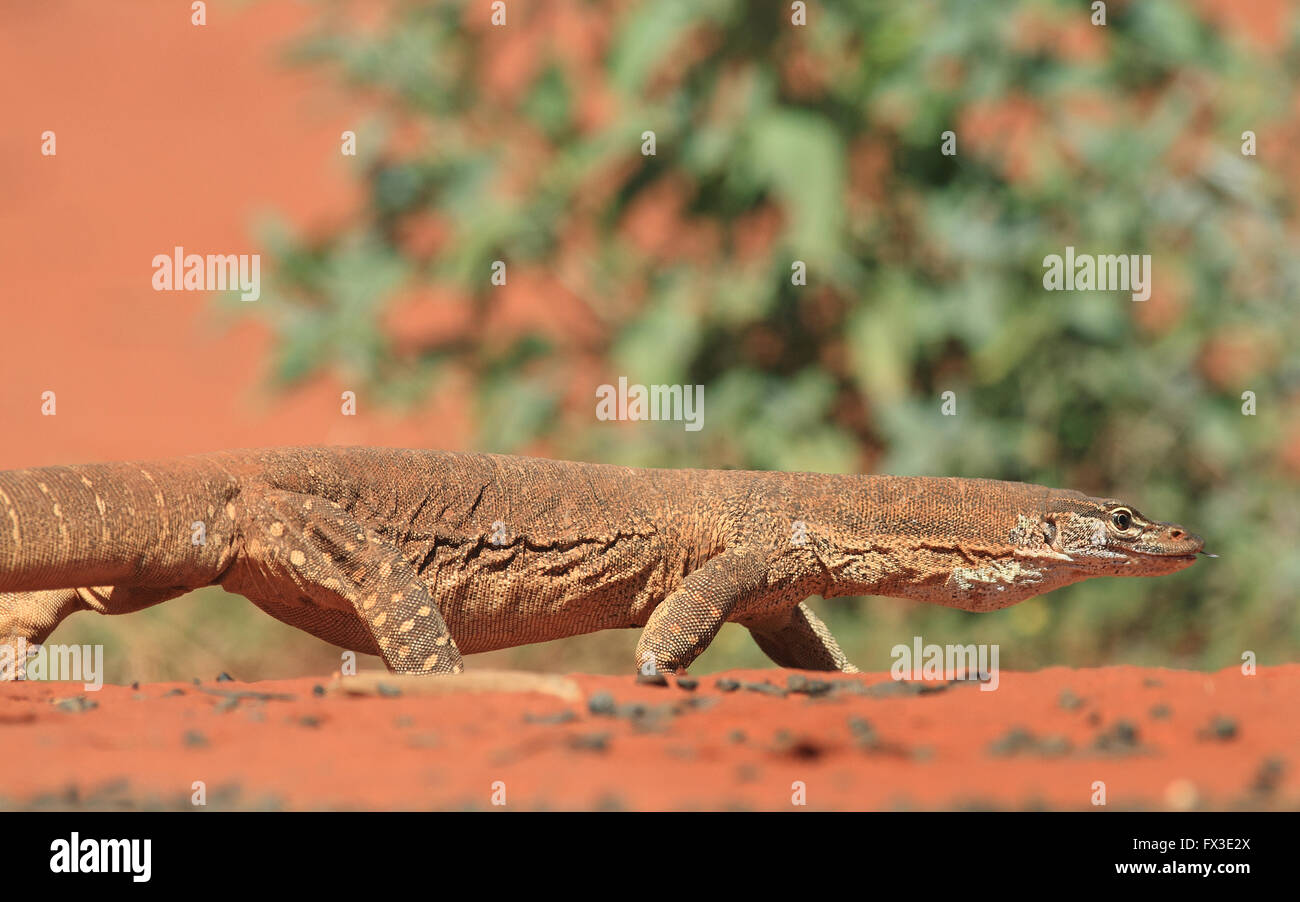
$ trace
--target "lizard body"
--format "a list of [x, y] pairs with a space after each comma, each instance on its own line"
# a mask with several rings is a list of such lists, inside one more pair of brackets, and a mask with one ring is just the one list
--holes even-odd
[[300, 448], [216, 453], [156, 462], [50, 467], [0, 472], [0, 641], [42, 642], [64, 617], [78, 610], [125, 614], [214, 583], [248, 598], [270, 615], [339, 646], [381, 656], [390, 671], [458, 672], [462, 655], [614, 628], [642, 627], [637, 662], [664, 670], [682, 670], [699, 655], [727, 620], [745, 625], [768, 656], [784, 667], [854, 671], [830, 633], [803, 602], [808, 596], [887, 595], [987, 612], [1095, 575], [1160, 575], [1190, 566], [1204, 543], [1178, 526], [1147, 519], [1130, 506], [1065, 490], [994, 480], [769, 472], [647, 469], [488, 454], [365, 448]]

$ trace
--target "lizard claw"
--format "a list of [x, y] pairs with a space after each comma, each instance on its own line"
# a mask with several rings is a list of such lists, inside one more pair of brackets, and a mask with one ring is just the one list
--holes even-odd
[[639, 663], [637, 669], [640, 676], [651, 677], [658, 675], [666, 675], [681, 676], [686, 675], [688, 669], [684, 666], [668, 667], [660, 666], [658, 662], [652, 653], [646, 652]]

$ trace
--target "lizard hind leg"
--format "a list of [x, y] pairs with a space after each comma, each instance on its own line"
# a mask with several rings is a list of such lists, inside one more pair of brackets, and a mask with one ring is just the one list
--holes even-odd
[[78, 593], [74, 588], [36, 591], [0, 593], [0, 681], [21, 678], [24, 674], [27, 647], [41, 644], [66, 616], [80, 609]]
[[[0, 680], [12, 678], [26, 661], [19, 660], [19, 650], [24, 643], [29, 650], [45, 641], [66, 617], [79, 611], [94, 611], [101, 614], [119, 614], [135, 612], [186, 593], [186, 587], [160, 588], [117, 586], [91, 587], [0, 593], [0, 650], [6, 660], [0, 660]], [[6, 666], [7, 661], [13, 661], [12, 666]]]
[[751, 634], [764, 653], [780, 666], [798, 669], [852, 673], [860, 672], [858, 668], [851, 664], [826, 626], [805, 603], [801, 602], [793, 609], [789, 618], [783, 622], [766, 621], [748, 625]]
[[401, 673], [457, 673], [464, 669], [461, 655], [426, 583], [398, 549], [330, 500], [283, 491], [272, 491], [248, 500], [240, 560], [221, 582], [226, 590], [245, 595], [274, 617], [342, 647], [380, 655], [389, 671]]

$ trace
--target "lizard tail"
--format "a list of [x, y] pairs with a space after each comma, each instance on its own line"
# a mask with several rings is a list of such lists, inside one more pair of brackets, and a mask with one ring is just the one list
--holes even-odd
[[181, 461], [44, 467], [0, 472], [0, 592], [20, 592], [90, 586], [195, 587], [213, 582], [232, 560], [235, 530], [229, 502], [238, 492], [238, 481], [214, 463], [193, 458]]

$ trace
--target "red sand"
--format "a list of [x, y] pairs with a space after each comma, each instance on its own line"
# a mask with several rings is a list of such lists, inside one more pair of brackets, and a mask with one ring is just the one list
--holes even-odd
[[[714, 686], [720, 677], [785, 686], [791, 670], [744, 671], [700, 677], [697, 691], [640, 685], [629, 677], [576, 675], [586, 700], [572, 704], [536, 693], [379, 697], [312, 694], [326, 679], [150, 685], [82, 693], [80, 684], [0, 683], [0, 735], [6, 748], [0, 807], [188, 808], [192, 782], [206, 783], [209, 808], [364, 809], [492, 809], [493, 783], [503, 781], [508, 809], [792, 809], [793, 783], [803, 781], [810, 809], [1090, 808], [1094, 781], [1105, 782], [1108, 808], [1296, 808], [1300, 795], [1296, 750], [1300, 736], [1300, 665], [1285, 665], [1244, 677], [1234, 668], [1213, 674], [1128, 667], [1002, 674], [998, 691], [982, 692], [972, 684], [955, 684], [943, 691], [911, 694], [882, 674], [831, 679], [878, 687], [873, 695], [837, 691], [828, 697], [774, 696], [743, 688], [726, 694]], [[588, 705], [604, 691], [620, 706], [679, 707], [677, 715], [594, 715]], [[201, 690], [289, 694], [292, 700], [231, 700]], [[80, 695], [98, 704], [87, 711], [77, 701], [54, 702]], [[1136, 731], [1135, 741], [1124, 742], [1123, 720]], [[1015, 739], [1018, 725], [1035, 737]]]

